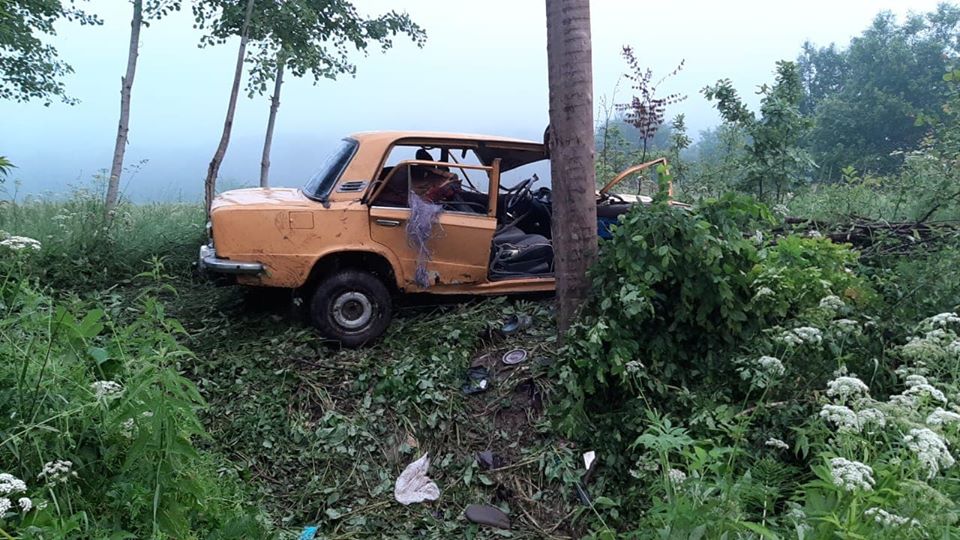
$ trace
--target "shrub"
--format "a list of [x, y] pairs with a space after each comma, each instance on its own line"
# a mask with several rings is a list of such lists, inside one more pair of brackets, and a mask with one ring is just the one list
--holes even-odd
[[225, 531], [235, 531], [234, 537], [262, 537], [267, 534], [255, 511], [243, 505], [243, 493], [234, 479], [218, 477], [215, 457], [197, 450], [195, 444], [206, 436], [196, 412], [204, 404], [194, 384], [179, 374], [179, 363], [192, 355], [176, 339], [184, 331], [147, 289], [136, 310], [126, 309], [114, 313], [74, 302], [57, 302], [36, 287], [26, 272], [34, 250], [6, 251], [0, 265], [0, 368], [0, 470], [10, 489], [0, 489], [0, 506], [9, 506], [17, 496], [15, 511], [0, 510], [0, 532], [17, 533], [24, 538], [89, 538], [124, 535], [140, 538], [188, 538]]

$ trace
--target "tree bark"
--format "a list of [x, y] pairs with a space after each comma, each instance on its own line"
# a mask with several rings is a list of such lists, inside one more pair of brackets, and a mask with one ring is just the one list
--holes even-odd
[[143, 20], [142, 0], [134, 0], [126, 71], [121, 81], [121, 98], [120, 115], [114, 152], [105, 201], [106, 219], [111, 219], [117, 205], [119, 197], [119, 182], [122, 171], [124, 156], [128, 138], [131, 95], [136, 69], [140, 36]]
[[280, 102], [280, 96], [286, 58], [281, 52], [277, 58], [277, 65], [274, 90], [272, 97], [262, 156], [260, 178], [260, 187], [265, 188], [269, 187], [269, 179], [270, 155], [275, 122]]
[[588, 298], [590, 286], [586, 273], [597, 257], [596, 187], [595, 183], [591, 40], [589, 0], [546, 0], [550, 114], [550, 150], [554, 208], [552, 226], [558, 311], [558, 331], [561, 339], [575, 318], [577, 310]]
[[236, 107], [243, 70], [243, 64], [245, 57], [245, 51], [248, 39], [248, 31], [253, 8], [254, 0], [247, 0], [246, 9], [232, 87], [221, 139], [210, 163], [204, 185], [205, 201], [205, 207], [208, 214], [210, 210], [215, 193], [219, 169], [224, 158], [229, 143]]

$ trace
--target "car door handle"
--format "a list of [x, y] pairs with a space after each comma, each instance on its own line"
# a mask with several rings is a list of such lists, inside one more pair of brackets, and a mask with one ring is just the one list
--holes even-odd
[[386, 227], [396, 227], [400, 226], [401, 222], [399, 220], [387, 219], [376, 219], [375, 222], [378, 225]]

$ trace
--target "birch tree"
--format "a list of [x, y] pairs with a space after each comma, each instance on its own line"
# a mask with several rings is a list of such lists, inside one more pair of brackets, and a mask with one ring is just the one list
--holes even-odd
[[105, 201], [105, 210], [108, 220], [112, 216], [119, 199], [119, 183], [123, 168], [124, 155], [128, 141], [130, 114], [132, 91], [139, 55], [140, 37], [141, 29], [149, 24], [149, 20], [155, 20], [180, 9], [181, 0], [131, 0], [132, 10], [131, 25], [126, 70], [121, 79], [121, 87], [120, 112], [113, 156]]
[[248, 62], [251, 66], [247, 88], [249, 96], [262, 95], [272, 86], [269, 115], [263, 149], [260, 176], [261, 188], [269, 185], [270, 153], [284, 76], [288, 72], [295, 77], [311, 76], [315, 85], [322, 79], [334, 80], [341, 75], [356, 75], [356, 67], [351, 56], [352, 51], [367, 54], [370, 44], [378, 44], [383, 53], [393, 46], [393, 38], [400, 34], [405, 35], [422, 47], [427, 34], [407, 14], [393, 11], [374, 17], [362, 16], [349, 0], [287, 0], [283, 2], [261, 2], [256, 6], [250, 30], [252, 51]]
[[[205, 2], [201, 1], [194, 4], [194, 12], [198, 28], [212, 27], [213, 31], [201, 40], [201, 45], [224, 43], [229, 36], [240, 35], [240, 40], [226, 115], [220, 141], [210, 162], [204, 184], [205, 209], [209, 212], [215, 192], [217, 177], [229, 143], [239, 92], [255, 0], [232, 1], [228, 0], [212, 0]], [[237, 13], [244, 13], [238, 20]]]

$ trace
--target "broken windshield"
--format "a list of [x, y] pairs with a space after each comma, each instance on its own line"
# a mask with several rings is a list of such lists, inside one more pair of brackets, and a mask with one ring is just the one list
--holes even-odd
[[344, 138], [336, 150], [329, 155], [318, 172], [312, 176], [303, 189], [305, 195], [313, 199], [324, 201], [352, 158], [358, 146], [358, 142], [351, 138]]

